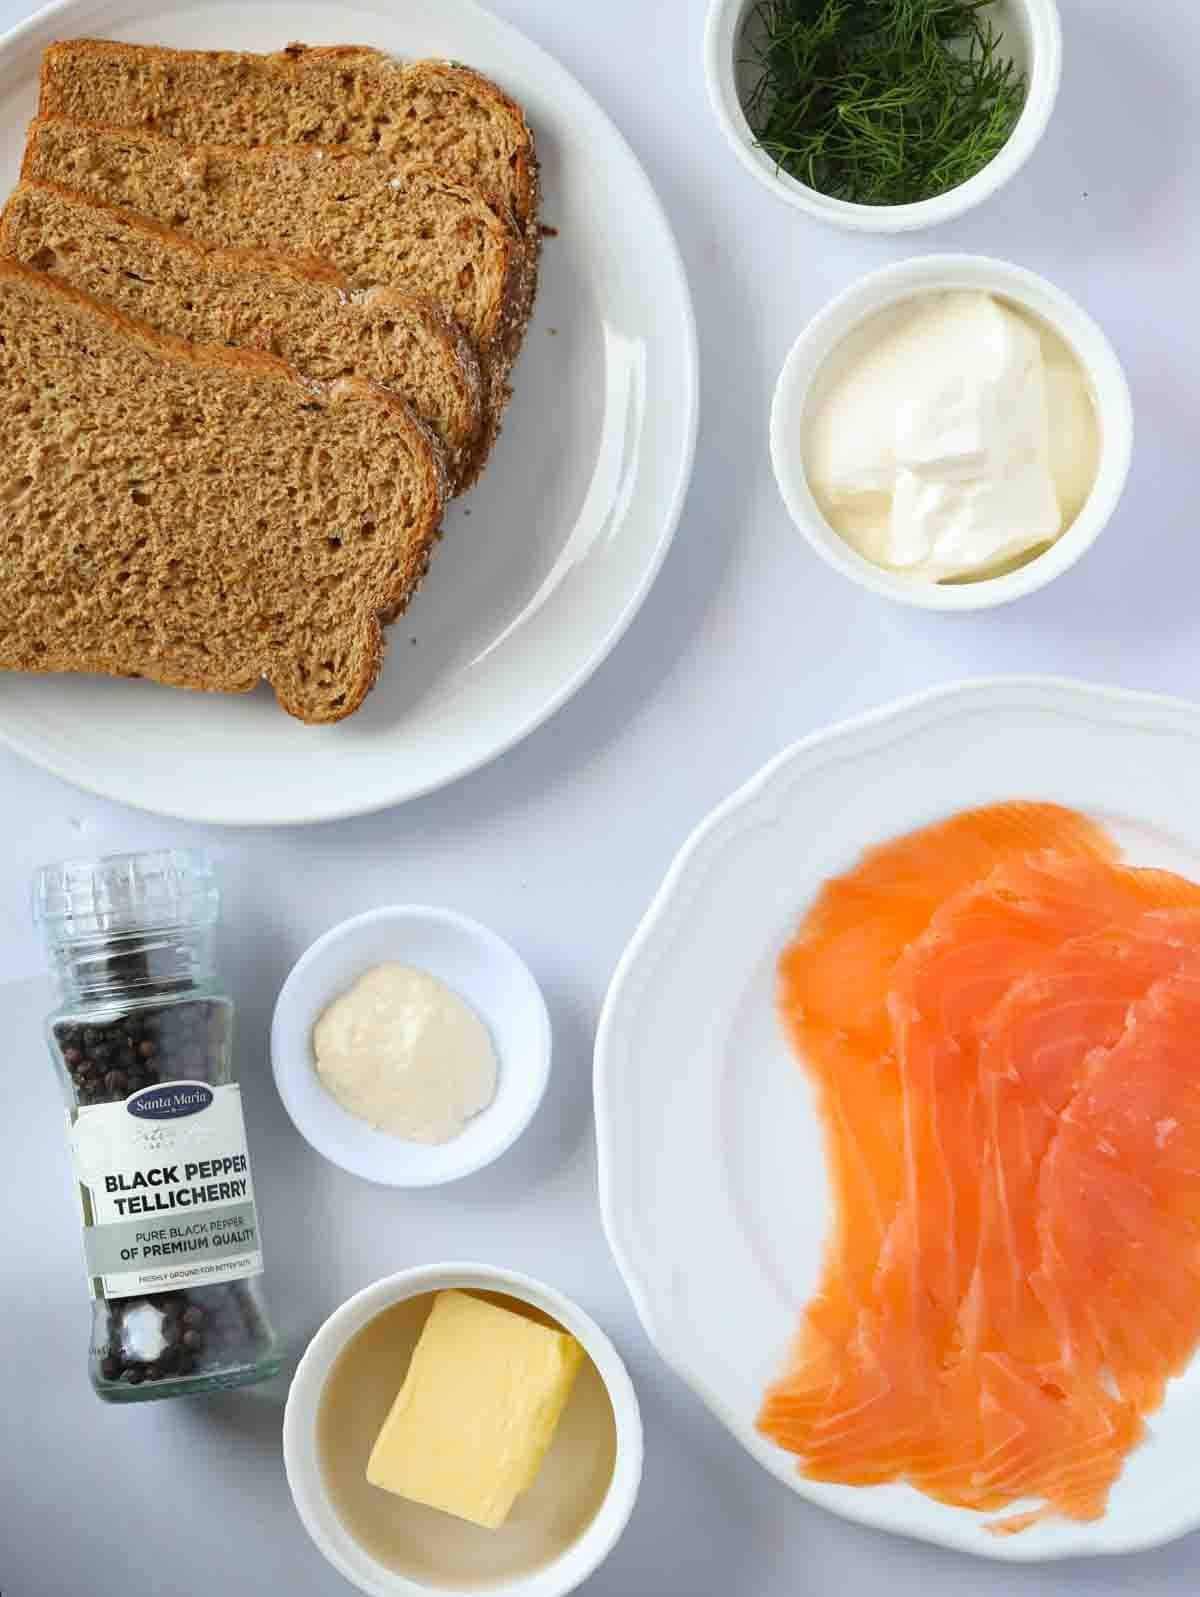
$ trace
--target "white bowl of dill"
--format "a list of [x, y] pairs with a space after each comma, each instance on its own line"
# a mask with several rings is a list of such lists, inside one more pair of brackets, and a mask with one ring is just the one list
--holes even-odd
[[1019, 170], [1041, 139], [1056, 101], [1061, 73], [1061, 28], [1055, 0], [712, 0], [706, 29], [705, 64], [712, 106], [729, 142], [745, 168], [780, 198], [829, 224], [855, 230], [896, 234], [936, 225], [965, 213], [995, 192]]

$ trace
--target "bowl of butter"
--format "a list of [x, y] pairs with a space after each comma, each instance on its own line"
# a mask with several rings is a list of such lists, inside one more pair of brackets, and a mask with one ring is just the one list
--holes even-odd
[[372, 1284], [337, 1309], [311, 1340], [290, 1388], [283, 1428], [284, 1460], [294, 1503], [309, 1536], [335, 1569], [370, 1597], [502, 1589], [520, 1597], [561, 1597], [587, 1579], [615, 1545], [631, 1514], [642, 1475], [642, 1431], [636, 1395], [622, 1361], [606, 1335], [580, 1308], [554, 1289], [523, 1275], [473, 1263], [447, 1263], [409, 1270]]
[[1097, 539], [1119, 503], [1131, 461], [1133, 422], [1128, 384], [1113, 348], [1100, 328], [1070, 297], [1041, 277], [1001, 260], [934, 254], [871, 273], [826, 307], [798, 337], [779, 377], [771, 415], [771, 453], [779, 488], [794, 521], [823, 559], [864, 588], [908, 605], [943, 611], [977, 610], [1004, 604], [1043, 587], [1072, 566]]

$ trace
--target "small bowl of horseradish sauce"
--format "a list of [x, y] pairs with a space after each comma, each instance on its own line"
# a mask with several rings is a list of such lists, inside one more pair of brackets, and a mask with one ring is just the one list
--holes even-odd
[[317, 1152], [350, 1173], [382, 1185], [427, 1188], [467, 1176], [501, 1156], [528, 1125], [545, 1095], [551, 1060], [551, 1028], [544, 999], [532, 973], [512, 948], [487, 928], [451, 911], [412, 905], [380, 907], [339, 924], [316, 941], [297, 961], [279, 993], [271, 1028], [272, 1069], [281, 1100], [296, 1128]]
[[1132, 398], [1119, 360], [1103, 331], [1070, 297], [1038, 275], [997, 259], [940, 254], [907, 261], [864, 277], [817, 315], [796, 340], [778, 379], [771, 415], [771, 455], [780, 490], [794, 521], [823, 560], [864, 588], [907, 605], [939, 611], [969, 611], [999, 606], [1036, 591], [1070, 568], [1094, 543], [1117, 507], [1128, 475], [1133, 441]]

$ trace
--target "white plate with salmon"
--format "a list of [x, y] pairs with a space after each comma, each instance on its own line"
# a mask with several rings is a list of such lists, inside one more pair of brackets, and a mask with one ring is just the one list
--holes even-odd
[[952, 686], [814, 736], [786, 751], [704, 822], [683, 849], [618, 968], [602, 1017], [595, 1060], [601, 1199], [607, 1237], [656, 1348], [758, 1460], [800, 1494], [851, 1519], [995, 1559], [1028, 1560], [1128, 1551], [1164, 1542], [1200, 1525], [1193, 1442], [1200, 1418], [1200, 930], [1200, 712], [1171, 701], [1037, 678]]

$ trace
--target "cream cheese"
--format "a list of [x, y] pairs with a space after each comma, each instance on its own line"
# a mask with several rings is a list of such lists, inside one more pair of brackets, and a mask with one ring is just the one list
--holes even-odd
[[804, 444], [807, 478], [824, 516], [851, 545], [876, 564], [927, 581], [979, 577], [1013, 565], [1054, 541], [1078, 514], [1094, 482], [1099, 456], [1098, 428], [1084, 374], [1069, 350], [1049, 329], [987, 293], [957, 290], [925, 294], [871, 320], [845, 344], [829, 378], [814, 392]]
[[373, 967], [322, 1012], [312, 1034], [317, 1073], [324, 1086], [345, 1110], [380, 1130], [416, 1143], [437, 1144], [452, 1140], [495, 1096], [498, 1066], [488, 1029], [464, 1001], [428, 972], [394, 963]]

